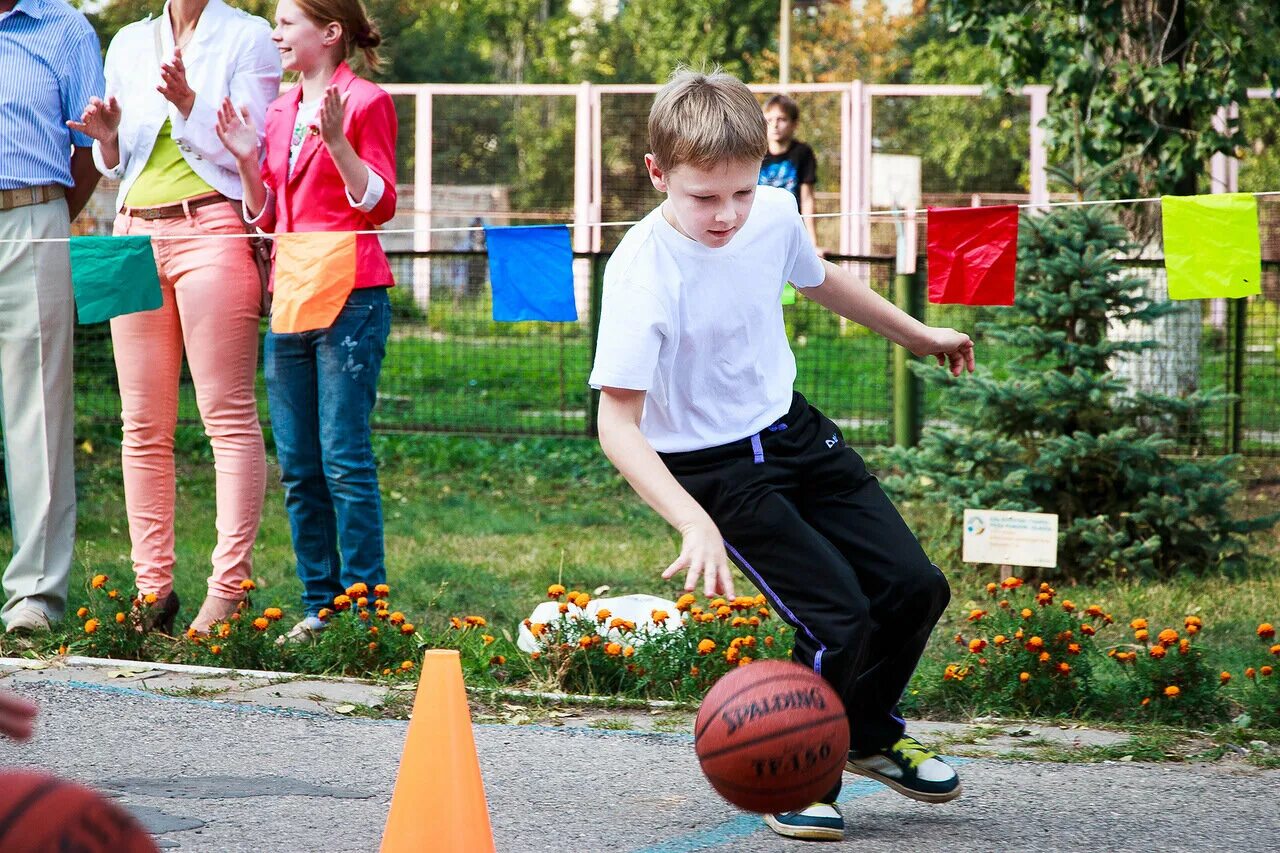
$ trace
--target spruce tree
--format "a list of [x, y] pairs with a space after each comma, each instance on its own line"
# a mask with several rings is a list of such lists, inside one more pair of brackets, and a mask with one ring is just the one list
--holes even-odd
[[1131, 392], [1109, 367], [1115, 357], [1157, 346], [1155, 341], [1118, 340], [1108, 336], [1108, 324], [1147, 324], [1176, 308], [1169, 303], [1152, 303], [1118, 260], [1132, 252], [1127, 233], [1102, 207], [1071, 207], [1022, 219], [1018, 252], [1019, 285], [1014, 307], [996, 310], [994, 321], [976, 324], [983, 337], [1019, 354], [1000, 366], [1002, 376], [983, 365], [974, 376], [955, 379], [938, 367], [912, 365], [929, 382], [947, 384], [949, 426], [927, 429], [917, 448], [890, 450], [888, 458], [897, 475], [886, 478], [886, 487], [899, 498], [946, 502], [956, 533], [965, 508], [1004, 509], [1053, 513], [1059, 516], [1059, 577], [1077, 580], [1120, 572], [1165, 576], [1183, 568], [1197, 572], [1242, 566], [1247, 533], [1273, 526], [1280, 514], [1251, 520], [1233, 518], [1228, 502], [1239, 485], [1231, 478], [1239, 460], [1232, 456], [1208, 459], [1179, 455], [1176, 443], [1158, 430], [1172, 418], [1185, 421], [1230, 399], [1223, 391], [1199, 392], [1181, 398]]

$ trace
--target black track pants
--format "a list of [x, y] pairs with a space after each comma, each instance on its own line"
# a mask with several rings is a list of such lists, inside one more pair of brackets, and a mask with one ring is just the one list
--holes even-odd
[[719, 528], [731, 559], [751, 578], [795, 632], [795, 659], [819, 673], [835, 687], [848, 711], [853, 752], [870, 752], [892, 745], [902, 734], [906, 725], [895, 708], [951, 595], [946, 579], [925, 553], [860, 457], [846, 445], [839, 428], [797, 393], [788, 415], [751, 438], [708, 449], [661, 456], [682, 486], [706, 509]]

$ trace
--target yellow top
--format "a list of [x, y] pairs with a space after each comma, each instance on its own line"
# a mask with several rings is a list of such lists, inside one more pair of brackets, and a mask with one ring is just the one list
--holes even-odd
[[144, 168], [130, 188], [124, 204], [130, 207], [154, 207], [171, 204], [216, 191], [195, 173], [184, 159], [171, 134], [171, 122], [167, 119], [159, 131], [154, 147]]

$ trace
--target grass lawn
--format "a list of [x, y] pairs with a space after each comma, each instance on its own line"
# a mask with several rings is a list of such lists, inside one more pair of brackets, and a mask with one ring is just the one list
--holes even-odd
[[[557, 439], [510, 440], [431, 436], [378, 436], [390, 579], [395, 607], [428, 624], [443, 625], [451, 615], [483, 614], [496, 632], [515, 635], [516, 627], [545, 596], [546, 585], [557, 582], [589, 592], [608, 585], [612, 594], [643, 592], [677, 598], [681, 589], [658, 574], [678, 552], [678, 538], [622, 483], [592, 441]], [[1261, 621], [1280, 622], [1280, 548], [1273, 533], [1256, 537], [1257, 563], [1244, 577], [1182, 577], [1160, 582], [1120, 577], [1090, 587], [1059, 590], [1082, 606], [1098, 603], [1125, 621], [1141, 615], [1155, 625], [1180, 627], [1184, 616], [1195, 613], [1205, 620], [1204, 646], [1215, 650], [1215, 666], [1236, 670], [1258, 649], [1253, 631]], [[77, 453], [80, 501], [78, 538], [70, 607], [73, 612], [84, 600], [87, 580], [103, 572], [123, 591], [131, 589], [130, 547], [123, 505], [118, 450], [109, 430], [98, 428]], [[214, 537], [214, 483], [211, 457], [202, 436], [196, 430], [181, 430], [177, 531], [177, 588], [183, 601], [182, 617], [189, 620], [202, 599]], [[258, 604], [284, 607], [286, 621], [299, 615], [299, 594], [281, 491], [273, 468], [255, 557]], [[957, 562], [958, 543], [945, 539], [927, 506], [907, 506], [904, 513], [952, 580], [953, 602], [935, 636], [934, 657], [953, 654], [950, 640], [971, 608], [985, 606], [981, 587], [994, 572]], [[1240, 498], [1242, 512], [1272, 507], [1280, 492], [1280, 465], [1253, 463], [1245, 478], [1256, 481]], [[0, 554], [11, 548], [8, 529], [0, 532]], [[750, 583], [739, 578], [740, 591], [750, 591]]]

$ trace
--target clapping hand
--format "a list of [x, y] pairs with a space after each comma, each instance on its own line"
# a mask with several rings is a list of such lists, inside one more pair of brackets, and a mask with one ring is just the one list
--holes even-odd
[[174, 56], [171, 62], [162, 63], [160, 67], [161, 79], [161, 85], [157, 86], [157, 91], [161, 94], [171, 103], [178, 108], [184, 118], [188, 118], [194, 106], [196, 94], [188, 85], [181, 49], [175, 49]]
[[110, 143], [116, 139], [121, 119], [121, 108], [114, 95], [105, 102], [96, 96], [91, 98], [79, 121], [70, 120], [65, 123], [70, 129], [83, 133], [100, 142]]
[[320, 134], [323, 140], [332, 152], [334, 147], [347, 142], [343, 128], [347, 95], [340, 93], [336, 86], [331, 85], [326, 88], [318, 115]]
[[229, 98], [224, 98], [219, 110], [215, 130], [219, 138], [228, 151], [239, 161], [257, 160], [259, 153], [258, 134], [247, 107], [235, 108]]

